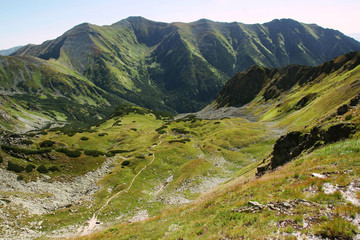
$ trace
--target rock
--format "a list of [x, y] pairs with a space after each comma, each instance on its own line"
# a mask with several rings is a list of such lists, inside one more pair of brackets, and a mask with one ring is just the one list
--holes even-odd
[[321, 174], [315, 173], [310, 174], [314, 177], [321, 178], [323, 179], [327, 177], [326, 176]]
[[350, 100], [350, 106], [355, 106], [359, 104], [360, 100], [360, 94]]
[[265, 206], [255, 201], [249, 201], [248, 204], [250, 204], [250, 205], [261, 209], [265, 208]]
[[339, 123], [341, 124], [334, 125], [329, 128], [325, 133], [324, 136], [324, 140], [326, 144], [338, 141], [342, 139], [346, 139], [346, 138], [350, 137], [351, 134], [355, 132], [356, 128], [355, 125], [347, 123]]
[[318, 127], [314, 127], [309, 133], [304, 133], [296, 131], [289, 133], [279, 138], [275, 143], [273, 151], [271, 155], [270, 164], [266, 166], [262, 166], [257, 169], [256, 176], [261, 176], [266, 171], [270, 169], [274, 169], [279, 166], [283, 165], [288, 162], [297, 157], [305, 150], [312, 150], [322, 145], [338, 141], [344, 139], [349, 138], [351, 134], [355, 133], [356, 129], [356, 125], [349, 123], [341, 123], [332, 126], [327, 130], [322, 130]]

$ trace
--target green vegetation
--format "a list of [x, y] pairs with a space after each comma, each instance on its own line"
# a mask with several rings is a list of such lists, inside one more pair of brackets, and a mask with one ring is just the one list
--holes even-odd
[[[220, 99], [226, 105], [248, 104], [243, 109], [244, 116], [261, 120], [252, 122], [243, 118], [199, 119], [194, 115], [173, 121], [170, 114], [138, 107], [134, 104], [148, 104], [150, 108], [165, 110], [170, 112], [197, 109], [205, 105], [230, 74], [244, 65], [238, 59], [252, 59], [251, 64], [258, 63], [265, 65], [280, 64], [275, 57], [283, 53], [272, 53], [262, 56], [259, 51], [277, 22], [251, 27], [235, 23], [228, 31], [220, 30], [231, 25], [204, 20], [189, 24], [174, 23], [166, 36], [159, 34], [169, 26], [165, 24], [148, 27], [153, 24], [145, 20], [132, 18], [111, 26], [100, 27], [91, 25], [78, 26], [86, 35], [98, 53], [87, 65], [83, 76], [78, 72], [80, 64], [72, 55], [81, 56], [83, 49], [66, 50], [41, 53], [47, 64], [39, 59], [33, 64], [22, 58], [5, 58], [11, 71], [0, 66], [1, 86], [13, 83], [1, 81], [17, 79], [17, 68], [21, 68], [26, 81], [19, 84], [20, 91], [39, 93], [31, 99], [32, 94], [2, 98], [1, 103], [8, 114], [30, 121], [38, 118], [70, 123], [63, 127], [32, 132], [28, 134], [4, 135], [0, 153], [5, 162], [1, 167], [16, 173], [19, 181], [52, 183], [72, 181], [93, 181], [82, 198], [63, 206], [43, 210], [45, 214], [21, 215], [7, 202], [1, 210], [18, 221], [15, 226], [27, 226], [48, 236], [60, 229], [73, 229], [84, 225], [92, 216], [109, 228], [81, 238], [100, 239], [253, 239], [306, 237], [351, 238], [358, 230], [353, 221], [360, 215], [358, 183], [360, 172], [359, 132], [356, 128], [343, 139], [335, 127], [342, 122], [356, 127], [360, 122], [360, 110], [357, 106], [360, 88], [358, 81], [360, 70], [358, 52], [343, 56], [316, 68], [295, 66], [275, 70], [262, 67], [254, 67], [235, 77], [230, 88], [236, 92], [240, 89], [246, 93], [241, 100], [224, 96]], [[255, 176], [257, 169], [268, 165], [277, 152], [274, 146], [280, 136], [293, 129], [299, 131], [292, 140], [291, 147], [291, 158], [259, 176]], [[56, 201], [56, 194], [47, 191], [28, 194], [20, 191], [2, 191], [0, 196], [15, 196], [29, 203], [36, 199]], [[240, 54], [238, 49], [252, 44], [239, 45], [236, 29], [250, 37], [256, 36], [257, 47], [246, 54]], [[296, 60], [315, 62], [299, 47], [295, 47]], [[295, 24], [301, 32], [309, 33], [310, 26], [282, 19], [281, 24]], [[291, 35], [287, 30], [275, 39], [285, 46]], [[192, 28], [205, 24], [206, 30], [200, 30], [194, 35]], [[18, 211], [27, 212], [25, 203]], [[247, 88], [249, 78], [253, 89]], [[347, 190], [351, 192], [351, 198], [346, 197]], [[18, 147], [18, 143], [29, 146]], [[311, 31], [311, 36], [319, 34]], [[142, 223], [137, 220], [146, 218]]]
[[58, 167], [54, 166], [52, 166], [48, 168], [49, 171], [54, 172], [58, 171], [59, 172], [60, 171]]
[[44, 166], [45, 165], [40, 165], [39, 168], [38, 166], [36, 170], [40, 173], [41, 173], [45, 174], [49, 172], [49, 169]]
[[55, 150], [58, 152], [60, 152], [65, 154], [66, 156], [76, 158], [81, 156], [81, 151], [77, 150], [72, 150], [65, 148], [59, 148]]
[[33, 144], [33, 141], [26, 139], [24, 140], [23, 141], [22, 139], [21, 144], [27, 145], [29, 145]]
[[10, 161], [6, 162], [8, 163], [7, 170], [17, 172], [15, 173], [19, 173], [25, 170], [25, 168], [17, 164]]
[[[128, 18], [110, 26], [99, 26], [88, 24], [80, 24], [58, 38], [38, 46], [27, 45], [16, 52], [17, 57], [1, 56], [0, 67], [0, 85], [5, 92], [17, 89], [19, 94], [5, 96], [0, 100], [8, 120], [0, 120], [0, 125], [9, 130], [15, 130], [14, 125], [23, 130], [29, 130], [21, 118], [34, 122], [40, 118], [40, 122], [81, 123], [92, 125], [109, 115], [121, 104], [138, 105], [150, 109], [159, 120], [164, 117], [172, 117], [169, 113], [184, 112], [193, 112], [201, 109], [209, 103], [228, 79], [239, 71], [244, 71], [254, 65], [270, 67], [279, 67], [291, 64], [316, 65], [347, 52], [360, 50], [360, 43], [338, 32], [313, 25], [303, 24], [290, 19], [275, 20], [265, 24], [248, 25], [239, 23], [224, 23], [201, 20], [191, 23], [168, 24], [155, 22], [142, 18]], [[312, 92], [308, 92], [296, 101], [300, 104], [295, 108], [304, 107], [309, 101], [298, 101]], [[272, 89], [271, 93], [279, 93], [278, 89]], [[25, 57], [30, 54], [36, 58]]]
[[47, 148], [41, 149], [31, 149], [21, 148], [13, 146], [2, 145], [1, 148], [5, 151], [9, 152], [10, 151], [16, 153], [22, 153], [27, 155], [34, 154], [42, 154], [51, 152], [51, 149]]
[[40, 145], [41, 148], [48, 148], [52, 147], [55, 143], [55, 142], [50, 140], [46, 140], [40, 143]]
[[28, 164], [25, 168], [25, 171], [28, 173], [32, 172], [36, 167], [36, 166], [32, 164]]

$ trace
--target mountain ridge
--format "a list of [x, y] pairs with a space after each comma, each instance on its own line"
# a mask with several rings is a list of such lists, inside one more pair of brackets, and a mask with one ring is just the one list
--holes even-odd
[[[198, 111], [210, 103], [219, 90], [232, 75], [254, 65], [269, 67], [276, 67], [293, 64], [317, 65], [334, 56], [360, 49], [360, 44], [337, 31], [322, 28], [316, 25], [309, 25], [286, 19], [276, 20], [263, 24], [222, 23], [204, 19], [189, 23], [165, 23], [152, 21], [141, 17], [129, 17], [111, 25], [101, 26], [85, 23], [75, 26], [56, 39], [47, 41], [40, 45], [28, 45], [13, 53], [10, 59], [14, 57], [16, 65], [1, 65], [4, 82], [1, 86], [4, 93], [11, 92], [11, 88], [19, 83], [27, 85], [22, 92], [12, 96], [13, 100], [27, 98], [44, 110], [44, 105], [50, 105], [39, 98], [48, 94], [51, 99], [55, 90], [40, 86], [31, 76], [38, 72], [36, 80], [44, 83], [53, 81], [52, 77], [45, 77], [50, 72], [68, 86], [80, 88], [75, 91], [79, 94], [70, 98], [81, 110], [75, 115], [64, 109], [58, 111], [74, 120], [82, 121], [86, 118], [80, 116], [80, 112], [84, 112], [86, 116], [97, 116], [101, 118], [116, 108], [117, 104], [126, 102], [148, 108], [177, 113]], [[20, 74], [22, 65], [20, 56], [32, 56], [39, 68], [29, 75]], [[56, 91], [59, 96], [69, 96], [67, 88], [60, 88]], [[97, 108], [93, 103], [107, 102], [106, 107]], [[96, 97], [91, 96], [89, 89], [97, 89]], [[72, 85], [72, 79], [79, 79], [82, 84]], [[30, 84], [34, 89], [31, 98], [28, 91]], [[68, 100], [68, 107], [73, 108]], [[90, 108], [95, 114], [90, 114]]]

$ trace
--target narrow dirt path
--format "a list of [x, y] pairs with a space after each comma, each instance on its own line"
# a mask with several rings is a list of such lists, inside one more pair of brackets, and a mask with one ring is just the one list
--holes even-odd
[[[113, 199], [117, 197], [121, 194], [130, 190], [138, 176], [148, 167], [153, 163], [156, 158], [155, 153], [149, 150], [148, 152], [152, 154], [152, 158], [150, 162], [147, 164], [135, 175], [127, 188], [120, 191], [111, 197], [103, 204], [101, 208], [100, 208], [93, 214], [92, 218], [88, 221], [88, 225], [82, 229], [83, 228], [79, 228], [78, 233], [82, 235], [86, 235], [90, 234], [95, 228], [98, 221], [99, 222], [97, 218], [103, 209], [105, 209]], [[151, 148], [154, 148], [162, 143], [162, 139], [158, 144], [152, 146]]]

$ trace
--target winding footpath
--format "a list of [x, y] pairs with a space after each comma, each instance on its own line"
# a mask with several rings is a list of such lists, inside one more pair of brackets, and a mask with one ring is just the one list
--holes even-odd
[[[107, 207], [112, 200], [117, 197], [121, 194], [130, 190], [138, 176], [148, 167], [153, 163], [156, 158], [154, 152], [151, 151], [147, 151], [152, 154], [152, 158], [150, 162], [143, 167], [133, 178], [127, 188], [122, 190], [118, 192], [107, 200], [104, 205], [95, 212], [92, 217], [88, 222], [87, 226], [83, 228], [79, 228], [78, 233], [79, 234], [83, 236], [83, 235], [87, 235], [91, 233], [95, 228], [98, 221], [97, 217], [98, 217], [102, 210]], [[154, 148], [162, 143], [162, 139], [158, 144], [152, 146], [151, 148]]]

